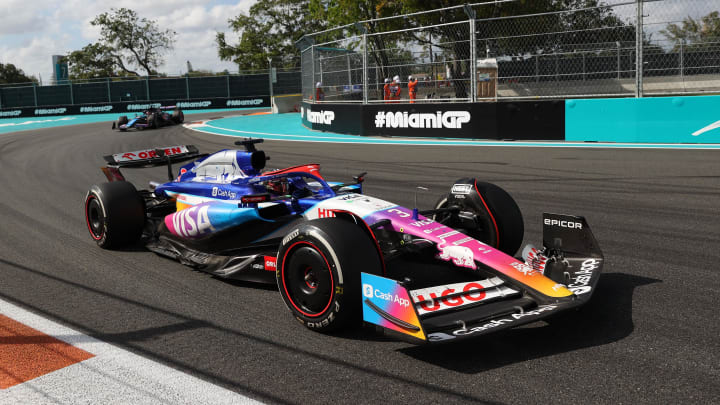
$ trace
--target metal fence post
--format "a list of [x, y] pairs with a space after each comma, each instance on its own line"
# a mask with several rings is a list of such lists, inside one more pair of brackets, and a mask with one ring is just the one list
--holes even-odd
[[643, 97], [643, 25], [643, 0], [637, 0], [636, 33], [636, 97], [639, 98]]
[[380, 90], [380, 82], [378, 74], [378, 69], [376, 64], [374, 71], [375, 73], [375, 78], [376, 92], [379, 92]]
[[616, 41], [617, 49], [617, 79], [620, 79], [621, 77], [621, 43], [618, 41]]
[[352, 86], [351, 64], [350, 58], [350, 54], [348, 53], [346, 53], [346, 60], [348, 71], [348, 75], [347, 73], [348, 79], [348, 85]]
[[432, 78], [433, 86], [436, 90], [438, 87], [436, 70], [435, 61], [435, 57], [433, 53], [432, 31], [428, 31], [429, 47], [430, 59], [432, 70]]
[[477, 69], [476, 52], [475, 23], [476, 13], [474, 9], [467, 4], [462, 7], [469, 20], [469, 31], [470, 39], [469, 37], [470, 53], [470, 65], [468, 71], [471, 75], [470, 80], [471, 91], [470, 92], [470, 102], [476, 102], [477, 96], [477, 86], [476, 67]]
[[69, 89], [70, 93], [71, 104], [73, 105], [75, 104], [74, 101], [73, 86], [72, 81], [68, 80]]
[[680, 73], [681, 80], [685, 79], [684, 78], [684, 39], [681, 39], [680, 44], [680, 53], [679, 57]]
[[34, 104], [36, 108], [38, 106], [37, 93], [36, 86], [38, 85], [34, 82], [33, 81], [33, 86]]
[[0, 87], [0, 109], [1, 109], [3, 105], [2, 104], [2, 90]]
[[477, 102], [477, 71], [476, 48], [475, 19], [471, 18], [469, 21], [470, 27], [470, 69], [469, 69], [471, 77], [470, 83], [471, 85], [471, 102]]
[[311, 68], [312, 66], [311, 73], [312, 77], [310, 87], [311, 85], [311, 98], [313, 103], [316, 103], [315, 96], [317, 93], [315, 90], [315, 62], [316, 64], [315, 55], [315, 45], [311, 43], [311, 62], [312, 60]]
[[189, 76], [186, 75], [186, 99], [189, 100], [190, 100], [189, 80]]
[[149, 76], [146, 76], [145, 82], [146, 86], [146, 100], [150, 100], [149, 80]]
[[363, 96], [363, 104], [368, 104], [368, 88], [367, 84], [368, 80], [367, 59], [368, 59], [367, 40], [367, 35], [366, 32], [363, 36], [363, 50], [362, 71], [363, 76], [362, 80]]
[[227, 93], [227, 97], [230, 98], [230, 75], [228, 71], [228, 75], [227, 73], [226, 77]]
[[322, 59], [320, 58], [318, 66], [319, 68], [319, 82], [323, 83], [323, 72], [322, 63]]
[[270, 100], [271, 106], [272, 108], [273, 100], [273, 90], [272, 65], [272, 61], [271, 57], [268, 57], [268, 70], [269, 88]]
[[110, 79], [111, 78], [107, 78], [106, 85], [107, 83], [107, 91], [108, 101], [109, 103], [112, 102], [111, 96]]

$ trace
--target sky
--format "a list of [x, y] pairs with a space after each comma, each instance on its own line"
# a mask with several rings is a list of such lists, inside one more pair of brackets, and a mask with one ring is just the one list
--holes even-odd
[[52, 76], [52, 55], [62, 55], [81, 48], [98, 40], [100, 30], [88, 23], [96, 16], [113, 8], [125, 7], [137, 11], [140, 16], [156, 21], [161, 29], [171, 29], [177, 32], [176, 41], [173, 50], [164, 54], [165, 63], [158, 69], [171, 75], [178, 75], [187, 72], [186, 61], [190, 60], [194, 70], [205, 69], [213, 71], [237, 71], [237, 64], [219, 60], [215, 43], [216, 32], [225, 32], [231, 43], [237, 43], [237, 35], [230, 30], [228, 20], [249, 9], [257, 0], [163, 0], [159, 1], [137, 0], [115, 0], [111, 2], [80, 0], [0, 0], [0, 63], [12, 63], [29, 75], [42, 77], [43, 84], [49, 84]]
[[[135, 10], [143, 17], [156, 21], [161, 29], [171, 29], [177, 32], [176, 42], [173, 50], [164, 54], [165, 63], [158, 70], [174, 76], [187, 72], [186, 61], [191, 61], [193, 68], [214, 71], [237, 71], [237, 65], [219, 59], [214, 41], [216, 32], [225, 32], [230, 43], [237, 43], [237, 35], [229, 29], [228, 20], [249, 9], [258, 0], [116, 0], [109, 2], [82, 0], [0, 0], [0, 63], [12, 63], [27, 74], [42, 78], [44, 84], [49, 84], [52, 76], [52, 55], [63, 55], [99, 40], [99, 29], [88, 23], [96, 16], [110, 9], [124, 7]], [[665, 0], [645, 4], [646, 28], [653, 34], [653, 40], [662, 39], [658, 32], [669, 22], [677, 22], [689, 15], [697, 18], [719, 8], [717, 0]], [[635, 5], [624, 5], [614, 9], [621, 17], [634, 19]], [[629, 0], [606, 0], [610, 4], [625, 3]]]

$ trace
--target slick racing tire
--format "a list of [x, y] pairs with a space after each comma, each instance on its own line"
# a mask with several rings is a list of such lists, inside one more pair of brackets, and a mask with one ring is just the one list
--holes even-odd
[[91, 236], [99, 246], [106, 249], [124, 247], [135, 243], [141, 238], [145, 220], [145, 208], [143, 199], [131, 183], [123, 181], [117, 181], [91, 186], [85, 200], [85, 213], [87, 226]]
[[127, 116], [120, 116], [118, 120], [118, 126], [127, 124], [129, 121]]
[[380, 274], [382, 266], [375, 242], [356, 224], [348, 220], [336, 218], [324, 218], [306, 222], [290, 232], [283, 240], [278, 253], [276, 276], [281, 296], [295, 318], [309, 329], [324, 332], [335, 330], [346, 326], [359, 325], [361, 320], [361, 292], [360, 273]]
[[158, 127], [157, 118], [155, 113], [152, 113], [147, 116], [147, 122], [148, 128], [152, 129], [156, 129]]
[[505, 190], [494, 184], [480, 181], [470, 178], [465, 178], [455, 181], [450, 193], [440, 198], [435, 205], [435, 209], [452, 208], [459, 208], [460, 214], [446, 213], [439, 213], [434, 215], [433, 219], [448, 226], [459, 230], [478, 240], [498, 249], [511, 256], [517, 252], [523, 240], [524, 232], [524, 224], [521, 212], [515, 201]]
[[176, 108], [173, 112], [172, 117], [172, 121], [176, 124], [180, 124], [184, 122], [184, 114], [182, 110], [178, 108]]

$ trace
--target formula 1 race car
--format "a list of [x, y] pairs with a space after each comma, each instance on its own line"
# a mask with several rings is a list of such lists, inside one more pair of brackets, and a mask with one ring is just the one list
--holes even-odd
[[142, 115], [137, 115], [131, 119], [126, 116], [120, 116], [117, 122], [113, 122], [112, 129], [117, 129], [121, 131], [125, 131], [132, 128], [142, 130], [149, 128], [154, 129], [165, 126], [180, 124], [184, 122], [184, 113], [179, 107], [171, 106], [163, 107], [152, 107], [142, 113]]
[[[105, 155], [108, 165], [102, 169], [110, 182], [91, 186], [84, 203], [89, 234], [104, 249], [140, 243], [150, 250], [216, 276], [277, 284], [281, 297], [295, 318], [308, 328], [325, 332], [365, 321], [393, 335], [418, 343], [458, 340], [529, 323], [588, 302], [603, 268], [603, 255], [584, 217], [545, 213], [543, 217], [543, 247], [526, 246], [520, 260], [513, 257], [523, 240], [524, 226], [521, 213], [512, 196], [496, 185], [471, 178], [458, 179], [429, 211], [408, 208], [361, 193], [365, 172], [346, 183], [328, 182], [322, 176], [316, 163], [263, 172], [268, 157], [255, 147], [263, 139], [249, 139], [235, 143], [245, 150], [230, 149], [203, 156], [192, 144]], [[148, 189], [139, 191], [120, 173], [121, 168], [167, 165], [169, 182], [151, 182]], [[190, 160], [175, 176], [171, 164]]]

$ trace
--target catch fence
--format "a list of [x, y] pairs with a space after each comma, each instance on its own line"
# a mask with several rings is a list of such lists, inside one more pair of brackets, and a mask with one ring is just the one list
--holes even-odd
[[303, 100], [314, 102], [353, 103], [386, 103], [385, 82], [397, 76], [400, 80], [400, 94], [396, 101], [409, 101], [408, 80], [411, 75], [418, 80], [415, 102], [456, 102], [531, 99], [555, 99], [595, 97], [636, 97], [679, 94], [720, 94], [720, 3], [700, 0], [588, 1], [573, 3], [585, 5], [571, 9], [547, 10], [549, 2], [521, 2], [517, 0], [499, 0], [360, 22], [307, 35], [300, 40]]
[[65, 105], [86, 105], [129, 101], [148, 102], [163, 100], [201, 100], [209, 98], [263, 96], [285, 94], [297, 94], [301, 92], [301, 84], [300, 72], [296, 69], [274, 69], [274, 75], [270, 70], [233, 74], [205, 76], [159, 77], [120, 77], [80, 80], [69, 80], [56, 85], [40, 86], [34, 83], [0, 85], [0, 108], [12, 108]]

